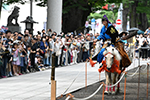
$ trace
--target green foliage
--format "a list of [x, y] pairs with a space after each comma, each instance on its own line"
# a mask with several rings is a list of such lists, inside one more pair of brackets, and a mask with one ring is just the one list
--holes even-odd
[[150, 14], [147, 14], [148, 22], [149, 27], [150, 25]]
[[35, 0], [36, 2], [39, 1], [41, 2], [36, 4], [36, 5], [42, 7], [43, 7], [47, 6], [47, 0]]
[[90, 9], [87, 7], [88, 3], [88, 1], [86, 0], [64, 0], [63, 3], [63, 14], [66, 14], [71, 11], [72, 8], [75, 8], [80, 9], [85, 11]]
[[97, 19], [102, 18], [102, 15], [98, 13], [91, 13], [89, 17], [88, 15], [88, 19], [93, 19], [91, 18]]
[[[136, 8], [138, 14], [139, 13], [143, 13], [150, 14], [150, 11], [147, 10], [150, 9], [150, 0], [139, 0], [138, 5]], [[145, 2], [146, 1], [148, 2]]]
[[7, 5], [15, 3], [25, 4], [26, 2], [26, 0], [3, 0], [3, 3], [6, 3]]
[[96, 18], [95, 19], [103, 18], [104, 15], [106, 15], [111, 23], [115, 23], [115, 22], [117, 18], [117, 13], [118, 15], [117, 11], [115, 14], [113, 11], [109, 11], [103, 10], [99, 13], [91, 13], [89, 17], [88, 15], [88, 19]]

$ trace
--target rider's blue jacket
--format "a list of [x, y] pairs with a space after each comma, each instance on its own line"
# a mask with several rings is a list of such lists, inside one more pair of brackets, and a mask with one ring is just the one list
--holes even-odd
[[107, 28], [108, 28], [113, 24], [108, 23], [108, 27], [106, 28], [105, 26], [102, 27], [100, 34], [97, 38], [99, 40], [104, 39], [102, 40], [111, 39], [111, 37], [107, 34], [105, 34], [106, 30], [107, 30]]
[[[106, 31], [112, 24], [108, 23], [108, 27], [106, 28], [104, 25], [102, 28], [100, 34], [97, 38], [99, 40], [103, 39], [104, 41], [108, 39], [112, 39], [111, 38], [108, 34], [105, 33]], [[104, 57], [103, 53], [105, 50], [105, 48], [102, 48], [97, 57], [97, 61], [100, 63], [101, 63]]]

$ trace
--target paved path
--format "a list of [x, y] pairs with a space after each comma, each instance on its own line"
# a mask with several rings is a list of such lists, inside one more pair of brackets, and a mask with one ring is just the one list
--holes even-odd
[[[16, 77], [1, 79], [0, 80], [0, 100], [50, 100], [50, 90], [51, 86], [49, 85], [49, 81], [51, 73], [51, 70], [45, 70], [47, 71], [38, 72], [24, 75]], [[62, 67], [56, 68], [56, 72], [57, 88], [57, 96], [60, 96], [71, 83], [78, 73], [80, 70], [81, 72], [77, 79], [71, 87], [67, 92], [68, 93], [83, 87], [85, 86], [85, 65], [84, 63], [80, 63], [80, 64], [64, 67]], [[88, 85], [95, 83], [99, 81], [99, 74], [97, 70], [98, 68], [97, 64], [96, 67], [92, 68], [91, 68], [88, 63]], [[138, 65], [138, 62], [136, 61], [129, 67], [132, 68], [133, 68]], [[104, 73], [105, 72], [101, 73], [101, 80], [105, 79]], [[145, 64], [148, 62], [141, 62], [141, 64]], [[82, 72], [81, 70], [82, 68]]]

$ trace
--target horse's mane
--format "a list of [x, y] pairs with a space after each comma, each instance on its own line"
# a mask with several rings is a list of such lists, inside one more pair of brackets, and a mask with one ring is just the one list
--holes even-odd
[[115, 57], [115, 59], [119, 61], [120, 59], [121, 61], [121, 57], [120, 53], [116, 50], [117, 49], [111, 46], [110, 46], [108, 47], [107, 47], [105, 51], [104, 50], [103, 55], [105, 55], [109, 52], [113, 54]]

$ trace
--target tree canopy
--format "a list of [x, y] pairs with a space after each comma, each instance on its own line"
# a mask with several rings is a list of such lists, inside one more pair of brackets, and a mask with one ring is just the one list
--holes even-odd
[[[63, 27], [66, 27], [62, 30], [66, 31], [73, 31], [80, 27], [84, 26], [84, 22], [87, 20], [87, 16], [89, 18], [102, 18], [102, 17], [104, 14], [108, 16], [109, 19], [112, 23], [116, 21], [115, 20], [117, 16], [117, 8], [112, 11], [110, 10], [102, 10], [103, 5], [104, 7], [106, 4], [110, 4], [115, 3], [119, 8], [119, 4], [122, 3], [123, 3], [124, 7], [123, 14], [123, 18], [125, 26], [124, 27], [126, 26], [127, 18], [127, 16], [131, 17], [129, 19], [131, 27], [140, 27], [143, 31], [148, 25], [149, 24], [150, 26], [150, 11], [147, 9], [150, 9], [150, 0], [63, 0]], [[0, 0], [1, 2], [0, 7], [2, 7], [2, 3], [13, 4], [11, 3], [16, 3], [25, 4], [25, 3], [30, 0]], [[34, 0], [36, 1], [38, 6], [44, 7], [47, 6], [47, 0]], [[96, 13], [94, 12], [98, 10], [101, 10], [101, 12], [100, 13]], [[74, 27], [67, 27], [70, 24]], [[78, 21], [72, 21], [73, 18]], [[71, 21], [73, 22], [71, 23], [70, 23]], [[81, 15], [76, 15], [79, 14]], [[68, 22], [69, 20], [70, 22]]]

